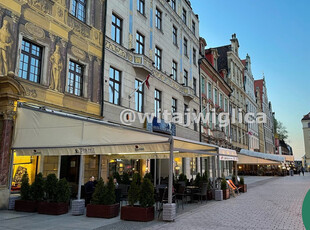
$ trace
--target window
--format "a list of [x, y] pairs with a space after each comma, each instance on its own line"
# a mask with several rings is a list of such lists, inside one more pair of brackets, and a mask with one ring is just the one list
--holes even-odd
[[197, 49], [193, 48], [193, 62], [196, 66], [197, 63], [196, 60], [197, 62], [196, 57], [196, 50]]
[[143, 86], [142, 81], [141, 81], [137, 79], [135, 81], [135, 89], [137, 89], [137, 91], [135, 93], [135, 107], [136, 111], [141, 112], [143, 112], [143, 104], [144, 94], [144, 90]]
[[160, 30], [162, 30], [162, 12], [158, 9], [156, 7], [156, 19], [155, 24], [157, 29], [158, 28]]
[[86, 22], [86, 4], [87, 0], [72, 0], [72, 9], [71, 14], [73, 15], [80, 20], [84, 22]]
[[40, 82], [42, 59], [42, 47], [38, 46], [37, 45], [26, 40], [22, 40], [21, 54], [20, 58], [19, 71], [19, 77], [26, 79], [30, 81], [38, 83]]
[[206, 92], [205, 87], [205, 79], [203, 76], [201, 79], [201, 90], [203, 91], [200, 91], [204, 94], [205, 94], [205, 90]]
[[218, 90], [216, 89], [214, 89], [214, 103], [218, 105]]
[[121, 44], [122, 40], [122, 20], [114, 14], [112, 14], [112, 21], [111, 36], [112, 40], [118, 43], [119, 44]]
[[171, 6], [174, 11], [176, 11], [176, 0], [171, 0]]
[[144, 54], [144, 36], [142, 35], [138, 32], [137, 31], [136, 38], [136, 53], [139, 54]]
[[[194, 121], [194, 131], [197, 131], [198, 130], [197, 126], [197, 122]], [[195, 108], [193, 111], [197, 118], [197, 111]]]
[[196, 34], [196, 25], [194, 21], [192, 21], [192, 31], [194, 34], [195, 36]]
[[171, 106], [172, 110], [172, 114], [177, 112], [177, 99], [173, 98], [172, 99], [172, 108]]
[[224, 108], [223, 105], [223, 96], [220, 92], [219, 97], [219, 106], [223, 109]]
[[161, 91], [160, 91], [156, 89], [155, 90], [155, 94], [154, 96], [155, 100], [154, 105], [155, 103], [155, 116], [158, 117], [158, 115], [159, 115], [161, 111], [160, 112], [161, 108]]
[[184, 86], [188, 86], [188, 73], [185, 69], [184, 72], [184, 81], [183, 79]]
[[208, 83], [208, 99], [212, 99], [212, 88], [211, 83]]
[[184, 104], [184, 124], [189, 123], [187, 122], [188, 116], [187, 116], [189, 112], [189, 110], [188, 105], [186, 104]]
[[172, 61], [172, 77], [176, 82], [177, 80], [177, 63], [174, 61]]
[[82, 96], [83, 82], [83, 66], [75, 62], [70, 60], [69, 63], [69, 69], [68, 86], [67, 91], [72, 94], [79, 96]]
[[193, 84], [194, 94], [197, 95], [197, 82], [196, 78], [193, 78]]
[[173, 28], [173, 44], [177, 46], [177, 33], [178, 31], [176, 27], [174, 25]]
[[143, 0], [137, 0], [137, 11], [143, 15], [144, 15], [145, 9], [145, 1]]
[[183, 21], [186, 25], [187, 23], [186, 24], [187, 21], [187, 12], [183, 7], [182, 18]]
[[156, 69], [161, 70], [162, 66], [161, 68], [161, 63], [162, 53], [161, 49], [160, 49], [157, 47], [155, 47], [155, 68], [158, 68]]
[[188, 46], [188, 42], [186, 38], [184, 38], [184, 55], [187, 56], [188, 56], [188, 52], [187, 48]]
[[110, 67], [110, 71], [109, 88], [109, 102], [114, 104], [116, 105], [120, 105], [120, 99], [121, 81], [121, 73], [119, 70], [115, 69], [112, 67]]
[[228, 103], [227, 98], [225, 98], [224, 103], [224, 108], [225, 112], [228, 112]]

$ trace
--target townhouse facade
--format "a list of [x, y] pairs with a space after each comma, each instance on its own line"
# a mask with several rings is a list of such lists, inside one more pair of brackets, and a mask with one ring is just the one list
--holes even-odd
[[[245, 60], [241, 60], [244, 64], [245, 68], [244, 73], [244, 85], [246, 96], [246, 105], [247, 113], [250, 113], [255, 115], [253, 117], [251, 114], [251, 121], [255, 121], [257, 112], [258, 112], [257, 108], [257, 104], [255, 95], [254, 82], [254, 78], [252, 73], [251, 64], [251, 59], [249, 55], [247, 55]], [[258, 126], [257, 122], [252, 122], [254, 123], [249, 123], [247, 124], [248, 128], [248, 134], [249, 138], [248, 145], [248, 149], [252, 151], [259, 151], [259, 133]]]
[[[125, 4], [119, 0], [107, 2], [107, 25], [106, 30], [104, 84], [104, 120], [121, 125], [120, 114], [123, 109], [132, 109], [137, 114], [154, 113], [156, 118], [164, 111], [185, 113], [189, 112], [198, 114], [200, 110], [199, 101], [199, 72], [198, 68], [199, 48], [199, 23], [198, 16], [194, 14], [189, 1], [185, 0], [179, 1], [162, 1], [156, 0], [148, 1], [140, 0], [136, 1], [130, 0]], [[156, 130], [150, 122], [141, 123], [137, 121], [131, 125], [136, 128], [162, 132], [189, 139], [199, 141], [199, 125], [191, 120], [187, 126], [176, 124], [168, 130]], [[185, 173], [189, 177], [200, 170], [199, 159], [176, 158], [175, 163], [179, 173]], [[147, 167], [153, 169], [161, 163], [162, 170], [154, 170], [162, 173], [157, 177], [166, 177], [168, 173], [168, 160], [161, 160], [155, 164], [153, 159]], [[145, 161], [139, 161], [141, 165], [149, 164]], [[149, 88], [144, 82], [148, 77]], [[123, 163], [110, 162], [118, 165]]]
[[309, 113], [305, 115], [304, 116], [301, 121], [302, 123], [303, 130], [304, 142], [305, 150], [305, 154], [303, 158], [304, 163], [304, 167], [309, 171], [310, 167], [310, 113]]
[[[16, 190], [20, 184], [23, 173], [27, 172], [29, 176], [29, 183], [33, 182], [36, 174], [41, 171], [45, 177], [48, 173], [54, 173], [60, 178], [67, 178], [73, 189], [77, 188], [79, 156], [60, 156], [61, 152], [53, 156], [43, 156], [39, 154], [31, 154], [31, 156], [20, 156], [11, 150], [12, 138], [17, 123], [27, 124], [34, 117], [26, 116], [30, 110], [24, 110], [21, 105], [33, 108], [43, 113], [61, 111], [65, 113], [98, 119], [102, 117], [102, 95], [101, 90], [103, 59], [102, 54], [103, 44], [105, 1], [100, 0], [92, 1], [70, 0], [52, 1], [48, 0], [34, 1], [5, 0], [0, 2], [0, 45], [1, 49], [0, 60], [0, 132], [1, 138], [0, 197], [0, 208], [7, 207], [10, 192]], [[92, 162], [95, 167], [89, 167], [84, 173], [85, 180], [98, 169], [99, 160], [98, 156], [86, 156], [84, 160], [85, 166]], [[36, 123], [42, 128], [42, 124]]]

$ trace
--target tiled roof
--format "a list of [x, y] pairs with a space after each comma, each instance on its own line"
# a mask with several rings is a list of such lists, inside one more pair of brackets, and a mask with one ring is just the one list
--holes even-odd
[[310, 111], [308, 114], [304, 116], [302, 120], [310, 120]]
[[219, 56], [218, 60], [217, 61], [218, 71], [223, 70], [221, 69], [226, 69], [228, 73], [227, 55], [227, 52], [231, 51], [231, 45], [225, 45], [227, 46], [218, 47], [214, 48], [217, 49]]

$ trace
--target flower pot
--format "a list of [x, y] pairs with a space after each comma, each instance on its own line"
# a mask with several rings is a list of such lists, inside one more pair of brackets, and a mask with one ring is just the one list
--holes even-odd
[[213, 195], [212, 190], [207, 190], [207, 200], [212, 200], [213, 199]]
[[30, 212], [36, 212], [37, 210], [37, 201], [25, 200], [15, 200], [15, 211]]
[[226, 200], [230, 198], [230, 193], [229, 189], [224, 189], [223, 192], [223, 199]]
[[244, 193], [247, 192], [247, 184], [243, 184], [245, 185], [240, 185], [241, 189], [240, 187], [240, 191]]
[[56, 215], [60, 215], [68, 213], [68, 203], [55, 203], [43, 202], [39, 202], [38, 205], [38, 212], [39, 214]]
[[136, 221], [145, 222], [154, 220], [154, 207], [142, 208], [144, 207], [136, 206], [123, 206], [121, 209], [121, 219], [123, 220]]
[[118, 204], [108, 205], [102, 205], [88, 204], [87, 207], [86, 216], [89, 217], [109, 218], [113, 218], [118, 216], [119, 214], [119, 204], [117, 203]]

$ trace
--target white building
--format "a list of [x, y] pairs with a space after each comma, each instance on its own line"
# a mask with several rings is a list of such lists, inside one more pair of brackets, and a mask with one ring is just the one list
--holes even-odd
[[[251, 68], [251, 60], [249, 55], [247, 55], [245, 60], [243, 60], [244, 66], [245, 64], [244, 77], [244, 84], [246, 95], [246, 99], [247, 113], [257, 114], [257, 107], [255, 93], [254, 84], [254, 80]], [[248, 129], [249, 141], [248, 146], [249, 144], [249, 150], [254, 151], [258, 151], [259, 149], [259, 140], [258, 125], [255, 121], [254, 123], [248, 123]], [[251, 119], [255, 120], [257, 116], [252, 116]]]
[[[164, 110], [183, 113], [187, 109], [194, 113], [199, 113], [199, 73], [198, 69], [199, 33], [199, 23], [198, 16], [193, 13], [189, 0], [175, 0], [167, 1], [153, 0], [149, 1], [141, 0], [132, 0], [126, 1], [114, 0], [107, 3], [107, 22], [105, 48], [104, 97], [104, 119], [110, 122], [120, 123], [120, 114], [122, 110], [130, 108], [137, 113], [159, 113]], [[175, 132], [176, 136], [199, 141], [198, 126], [192, 122], [188, 128], [181, 125], [176, 125]], [[175, 159], [175, 165], [189, 177], [192, 172], [196, 173], [199, 169], [198, 159]], [[168, 161], [162, 160], [162, 177], [168, 176]], [[150, 124], [135, 122], [132, 126], [142, 129], [149, 128]], [[147, 88], [145, 84], [139, 87], [146, 78], [151, 75], [149, 82], [151, 87]]]

